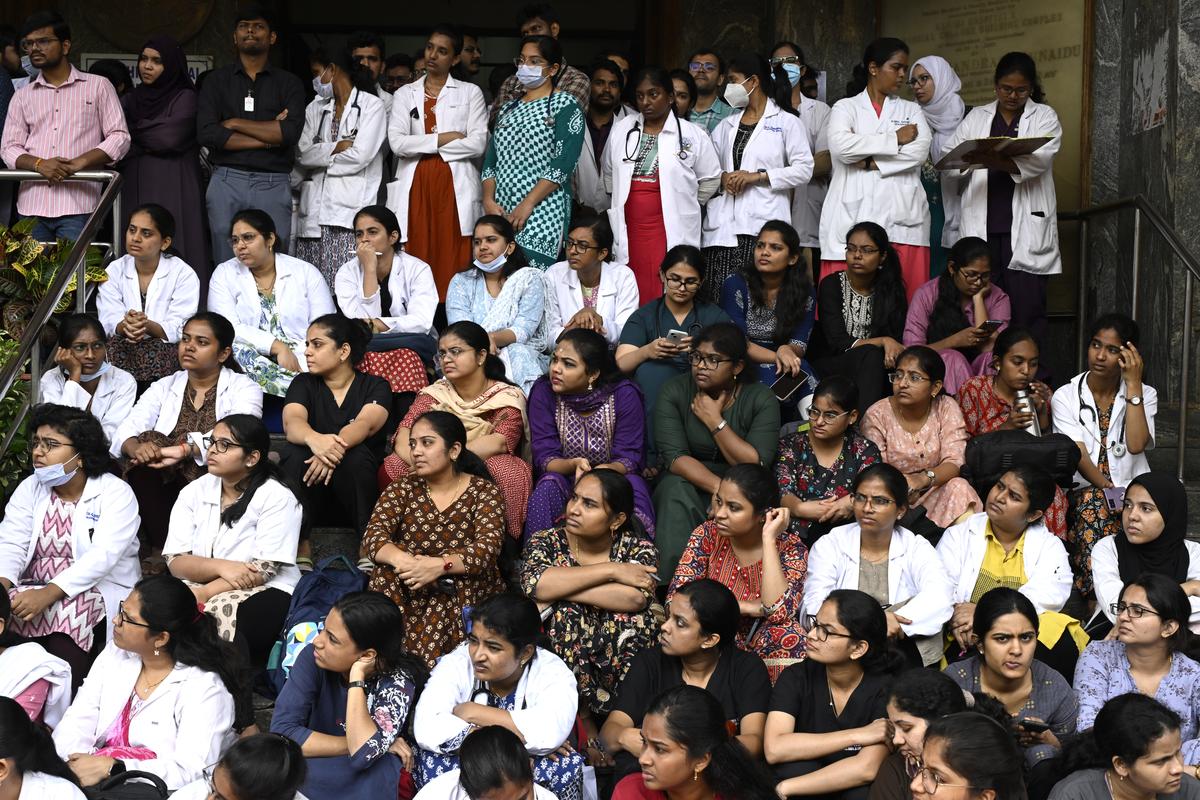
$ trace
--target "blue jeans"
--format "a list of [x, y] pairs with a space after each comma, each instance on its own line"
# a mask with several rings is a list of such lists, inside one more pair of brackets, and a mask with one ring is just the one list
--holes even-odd
[[73, 214], [54, 218], [39, 217], [37, 222], [32, 230], [33, 237], [39, 241], [46, 242], [52, 242], [60, 238], [76, 241], [83, 229], [90, 214]]

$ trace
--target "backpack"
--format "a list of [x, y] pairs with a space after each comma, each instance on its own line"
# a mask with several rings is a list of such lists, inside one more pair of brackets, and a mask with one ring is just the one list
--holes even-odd
[[974, 437], [967, 442], [962, 476], [972, 484], [981, 497], [985, 497], [996, 480], [1014, 465], [1025, 464], [1039, 466], [1051, 475], [1057, 484], [1065, 490], [1072, 487], [1076, 470], [1081, 457], [1078, 445], [1063, 433], [1051, 433], [1037, 437], [1024, 430], [998, 430]]
[[302, 576], [296, 586], [279, 637], [273, 645], [267, 664], [264, 687], [260, 687], [263, 694], [272, 697], [278, 696], [298, 655], [316, 636], [320, 629], [320, 624], [334, 604], [345, 595], [366, 589], [368, 577], [342, 554], [320, 561], [314, 570]]

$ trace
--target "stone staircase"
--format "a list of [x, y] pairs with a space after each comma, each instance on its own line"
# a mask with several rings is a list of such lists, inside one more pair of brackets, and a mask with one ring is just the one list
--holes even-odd
[[[1185, 486], [1188, 497], [1189, 521], [1189, 537], [1200, 542], [1200, 409], [1190, 411], [1186, 436], [1187, 447], [1185, 457]], [[1147, 454], [1152, 470], [1175, 473], [1179, 439], [1177, 408], [1160, 407], [1155, 422], [1155, 448]]]

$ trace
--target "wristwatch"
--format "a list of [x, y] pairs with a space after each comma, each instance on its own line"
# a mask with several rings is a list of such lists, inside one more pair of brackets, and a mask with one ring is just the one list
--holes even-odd
[[936, 481], [936, 474], [932, 469], [928, 469], [924, 471], [925, 476], [929, 479], [929, 483], [927, 488], [932, 488]]
[[710, 432], [711, 435], [714, 436], [727, 427], [728, 423], [726, 419], [722, 419], [720, 423], [714, 428]]
[[1126, 398], [1127, 403], [1132, 406], [1141, 406], [1143, 403], [1143, 397], [1139, 395], [1140, 396], [1131, 396]]
[[366, 682], [360, 680], [358, 681], [353, 681], [349, 682], [347, 688], [349, 689], [356, 688], [360, 688], [366, 690]]

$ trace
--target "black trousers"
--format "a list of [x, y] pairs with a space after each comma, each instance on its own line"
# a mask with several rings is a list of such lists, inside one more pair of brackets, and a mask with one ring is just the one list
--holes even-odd
[[251, 668], [256, 672], [265, 668], [272, 647], [279, 635], [291, 601], [291, 594], [276, 588], [268, 588], [244, 600], [238, 607], [234, 643], [246, 657]]
[[814, 362], [813, 366], [819, 376], [823, 378], [833, 375], [842, 375], [855, 381], [859, 391], [858, 411], [860, 418], [872, 404], [891, 394], [891, 386], [887, 379], [887, 371], [884, 365], [884, 352], [882, 347], [875, 345], [863, 345], [834, 356], [829, 356]]
[[377, 475], [379, 461], [363, 446], [351, 447], [333, 473], [330, 483], [305, 486], [302, 479], [309, 466], [304, 462], [312, 456], [310, 448], [286, 442], [280, 449], [280, 466], [300, 490], [300, 499], [304, 509], [305, 520], [301, 535], [302, 540], [307, 538], [313, 525], [329, 525], [339, 527], [352, 527], [361, 536], [365, 529], [379, 495]]

